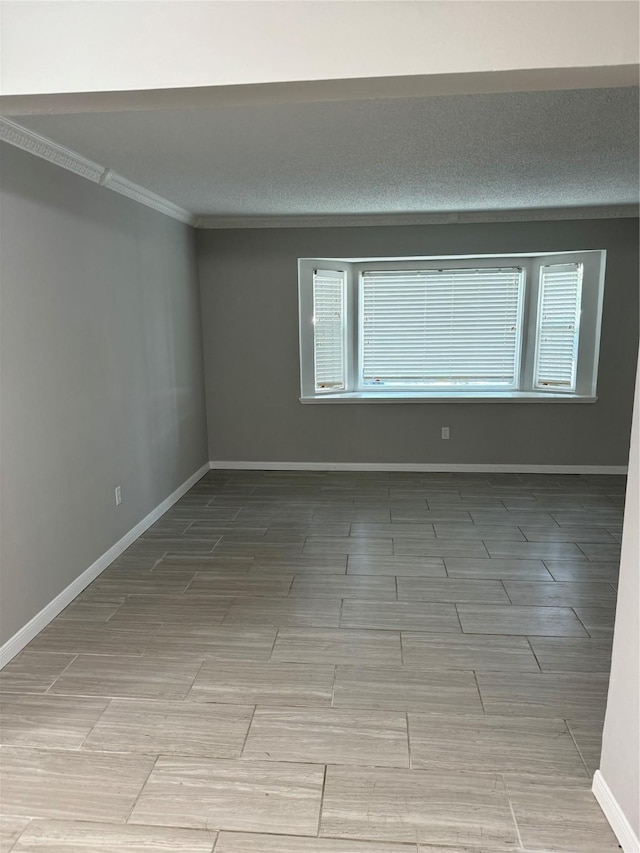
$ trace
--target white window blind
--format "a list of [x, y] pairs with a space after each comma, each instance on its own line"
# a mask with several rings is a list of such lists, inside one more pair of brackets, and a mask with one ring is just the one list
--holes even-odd
[[576, 381], [583, 269], [583, 264], [556, 264], [541, 267], [540, 278], [535, 373], [534, 379], [535, 387], [574, 391], [576, 386]]
[[462, 269], [407, 271], [372, 271], [362, 273], [360, 306], [361, 336], [360, 357], [362, 386], [427, 386], [518, 387], [524, 274], [520, 268]]
[[314, 369], [316, 391], [330, 391], [343, 390], [346, 384], [345, 367], [345, 296], [346, 284], [344, 272], [316, 270], [313, 276]]

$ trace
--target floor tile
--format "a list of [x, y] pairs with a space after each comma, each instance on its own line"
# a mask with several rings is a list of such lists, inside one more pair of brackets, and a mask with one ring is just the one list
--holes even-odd
[[485, 540], [485, 544], [490, 557], [497, 558], [548, 559], [574, 559], [579, 560], [582, 556], [586, 557], [581, 551], [576, 544], [570, 543], [546, 542], [505, 542], [494, 540]]
[[392, 769], [329, 767], [327, 773], [320, 829], [320, 835], [359, 839], [386, 840], [455, 845], [481, 843], [516, 844], [516, 832], [501, 778], [489, 773], [482, 775]]
[[432, 538], [435, 536], [433, 525], [429, 523], [406, 523], [396, 522], [379, 524], [363, 522], [356, 522], [350, 525], [350, 535], [353, 537], [384, 537], [388, 538], [391, 537], [414, 536]]
[[396, 601], [396, 585], [393, 577], [381, 576], [347, 575], [341, 576], [311, 574], [295, 578], [290, 595], [294, 596], [370, 599], [374, 599], [392, 601]]
[[[177, 537], [155, 536], [140, 539], [135, 543], [136, 551], [141, 552], [146, 549], [150, 551], [166, 552], [197, 553], [210, 552], [217, 542], [217, 537], [209, 537], [201, 539], [197, 539], [192, 537], [176, 536]], [[174, 511], [193, 518], [191, 509], [184, 511], [177, 509]]]
[[423, 507], [411, 506], [403, 506], [399, 504], [391, 506], [391, 520], [393, 524], [425, 524], [443, 522], [463, 523], [471, 522], [471, 517], [468, 510], [461, 507], [453, 505], [436, 509], [428, 509], [425, 502]]
[[544, 563], [540, 560], [500, 559], [478, 559], [446, 558], [445, 563], [448, 576], [452, 578], [483, 579], [517, 579], [535, 581], [549, 581], [553, 580]]
[[537, 779], [522, 780], [506, 779], [507, 789], [522, 840], [526, 850], [542, 851], [551, 850], [558, 853], [619, 853], [618, 843], [590, 789], [590, 780], [583, 782], [541, 777]]
[[7, 745], [67, 749], [71, 750], [79, 748], [108, 705], [107, 700], [32, 694], [22, 695], [6, 693], [0, 700], [0, 743]]
[[607, 695], [608, 674], [564, 673], [537, 673], [477, 672], [477, 678], [485, 712], [490, 715], [509, 716], [552, 717], [573, 718], [577, 720], [603, 718]]
[[273, 663], [261, 664], [236, 661], [230, 662], [206, 661], [199, 672], [188, 696], [188, 701], [289, 706], [313, 706], [326, 707], [330, 706], [334, 677], [333, 665], [314, 666], [298, 663]]
[[190, 625], [183, 623], [175, 625], [166, 623], [161, 625], [144, 653], [145, 657], [151, 656], [189, 658], [201, 660], [209, 659], [230, 660], [268, 661], [276, 638], [277, 628], [273, 626], [254, 628], [230, 625], [211, 626], [199, 624]]
[[2, 798], [4, 811], [11, 815], [59, 819], [89, 820], [124, 823], [153, 766], [155, 759], [150, 757], [68, 751], [51, 751], [10, 747], [3, 747], [0, 752], [3, 774]]
[[231, 624], [247, 626], [295, 626], [318, 627], [338, 627], [341, 600], [328, 598], [321, 599], [297, 597], [285, 598], [267, 598], [243, 599], [231, 605], [224, 619], [224, 624]]
[[452, 557], [483, 558], [487, 557], [487, 550], [482, 542], [470, 540], [418, 539], [403, 538], [394, 540], [394, 555], [409, 555], [439, 557]]
[[554, 580], [562, 582], [583, 582], [587, 581], [604, 582], [617, 582], [619, 574], [619, 562], [600, 562], [592, 563], [580, 561], [544, 561]]
[[191, 624], [197, 621], [207, 624], [220, 624], [232, 602], [232, 597], [218, 597], [212, 594], [206, 597], [202, 594], [185, 594], [183, 595], [131, 595], [110, 619], [108, 625], [116, 628], [123, 623], [128, 625], [149, 622], [157, 623], [166, 622], [186, 622]]
[[409, 556], [398, 556], [380, 557], [373, 555], [349, 555], [347, 569], [347, 575], [375, 575], [441, 577], [447, 577], [443, 559], [433, 558]]
[[309, 572], [314, 573], [343, 575], [346, 573], [347, 555], [332, 555], [327, 556], [319, 555], [300, 555], [284, 558], [272, 559], [264, 557], [255, 559], [249, 573], [256, 574], [267, 572], [290, 572], [297, 575]]
[[557, 523], [549, 512], [542, 510], [537, 510], [533, 509], [520, 511], [516, 510], [499, 509], [495, 508], [491, 509], [479, 509], [471, 508], [470, 513], [472, 519], [475, 524], [508, 524], [547, 527], [558, 527]]
[[561, 638], [553, 637], [532, 637], [530, 642], [542, 671], [609, 673], [611, 661], [611, 640]]
[[488, 716], [432, 715], [409, 713], [408, 717], [411, 748], [411, 767], [415, 769], [431, 769], [480, 772], [507, 772], [556, 775], [570, 777], [587, 778], [587, 772], [571, 735], [563, 719]]
[[540, 636], [587, 636], [585, 629], [571, 608], [563, 607], [541, 607], [508, 605], [502, 606], [459, 604], [457, 608], [464, 633], [491, 634], [502, 634]]
[[561, 526], [578, 526], [601, 527], [606, 528], [612, 524], [620, 523], [622, 516], [622, 511], [617, 509], [605, 510], [579, 511], [558, 509], [552, 511], [552, 518]]
[[343, 765], [367, 765], [397, 767], [409, 767], [409, 760], [406, 713], [329, 709], [283, 708], [269, 708], [257, 707], [242, 755], [247, 760], [268, 760], [313, 763], [335, 763]]
[[401, 664], [400, 632], [373, 630], [332, 629], [299, 630], [292, 628], [281, 628], [278, 634], [271, 658], [273, 662], [291, 662], [329, 664], [350, 663], [356, 660], [365, 665], [395, 666]]
[[347, 599], [343, 604], [340, 624], [342, 628], [428, 631], [460, 633], [461, 629], [455, 606], [451, 604], [432, 604], [419, 601], [359, 601]]
[[70, 620], [86, 622], [106, 622], [117, 610], [122, 604], [126, 597], [126, 593], [118, 594], [103, 593], [92, 590], [92, 585], [55, 617], [59, 620]]
[[437, 537], [441, 539], [483, 539], [514, 541], [525, 541], [525, 537], [519, 528], [514, 524], [495, 524], [491, 525], [469, 524], [457, 524], [444, 522], [434, 524]]
[[164, 572], [173, 573], [177, 571], [196, 573], [219, 573], [225, 576], [233, 574], [240, 576], [246, 575], [253, 564], [253, 558], [216, 557], [209, 555], [204, 556], [198, 555], [173, 555], [164, 557], [155, 564], [152, 570], [154, 575]]
[[327, 554], [331, 553], [348, 554], [372, 554], [389, 555], [393, 553], [392, 541], [391, 537], [381, 538], [335, 537], [308, 537], [304, 546], [304, 554], [320, 553]]
[[192, 759], [160, 756], [129, 818], [129, 823], [217, 830], [315, 834], [317, 829], [324, 774], [323, 766], [269, 762], [249, 762], [237, 760]]
[[494, 636], [461, 634], [457, 636], [408, 632], [402, 631], [403, 659], [405, 666], [427, 669], [450, 670], [517, 671], [533, 671], [537, 672], [539, 668], [526, 637], [510, 636]]
[[294, 836], [256, 834], [250, 833], [232, 833], [222, 831], [219, 836], [215, 853], [418, 853], [413, 845], [399, 845], [383, 842], [364, 842]]
[[116, 699], [111, 701], [105, 712], [87, 737], [82, 749], [106, 752], [113, 751], [132, 753], [159, 754], [224, 758], [234, 758], [240, 755], [254, 710], [253, 706], [196, 703], [192, 702], [150, 701]]
[[159, 624], [153, 622], [116, 624], [111, 622], [102, 623], [55, 619], [27, 646], [28, 652], [56, 652], [54, 653], [109, 655], [113, 654], [139, 656], [145, 651]]
[[363, 666], [337, 666], [333, 703], [335, 708], [350, 708], [411, 711], [430, 713], [482, 714], [482, 707], [473, 672], [446, 672], [430, 671], [408, 668], [378, 668]]
[[181, 853], [211, 853], [216, 839], [216, 832], [146, 826], [120, 825], [79, 821], [59, 821], [41, 820], [32, 822], [11, 853], [81, 853], [151, 853], [168, 853], [175, 850]]
[[189, 572], [179, 571], [173, 572], [167, 571], [154, 573], [152, 569], [140, 571], [114, 570], [108, 569], [87, 588], [86, 592], [112, 596], [143, 595], [179, 595], [185, 592], [191, 580], [195, 575], [195, 571]]
[[194, 595], [213, 595], [228, 598], [248, 596], [287, 596], [291, 588], [294, 576], [290, 574], [271, 574], [263, 576], [252, 574], [236, 577], [222, 576], [215, 574], [202, 573], [202, 575], [198, 574], [189, 585], [187, 592]]
[[577, 546], [581, 552], [586, 555], [589, 560], [594, 561], [612, 561], [620, 559], [621, 545], [617, 543], [606, 544], [578, 541]]
[[592, 582], [573, 583], [569, 582], [557, 582], [543, 583], [523, 581], [507, 581], [503, 583], [511, 602], [515, 605], [554, 606], [598, 606], [604, 603], [615, 603], [616, 593], [608, 583]]
[[0, 692], [44, 693], [76, 657], [72, 654], [60, 654], [41, 652], [33, 652], [24, 650], [8, 663], [0, 672]]
[[615, 609], [612, 607], [587, 607], [582, 605], [573, 608], [581, 623], [592, 638], [603, 638], [612, 637], [614, 628], [615, 618]]
[[485, 603], [492, 604], [509, 603], [509, 599], [501, 582], [496, 580], [472, 580], [464, 579], [398, 578], [398, 600], [460, 603], [459, 602]]
[[50, 694], [57, 694], [116, 697], [182, 699], [187, 693], [201, 665], [199, 661], [185, 661], [166, 658], [130, 658], [122, 656], [92, 655], [80, 655], [57, 680], [50, 690]]
[[603, 528], [591, 528], [584, 526], [566, 526], [555, 528], [545, 528], [529, 527], [524, 525], [520, 528], [528, 541], [537, 542], [551, 541], [560, 542], [606, 543], [611, 544], [613, 540], [610, 534]]

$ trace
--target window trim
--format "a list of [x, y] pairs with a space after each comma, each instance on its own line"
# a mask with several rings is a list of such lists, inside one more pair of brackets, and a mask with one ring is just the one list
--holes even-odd
[[[589, 250], [548, 252], [389, 258], [299, 258], [299, 335], [301, 388], [300, 403], [356, 403], [503, 402], [588, 403], [597, 401], [596, 388], [606, 256], [606, 250]], [[396, 388], [373, 389], [358, 385], [361, 340], [359, 335], [361, 273], [372, 266], [376, 269], [476, 268], [501, 266], [521, 266], [524, 271], [524, 293], [521, 309], [521, 338], [519, 350], [519, 386], [513, 389], [483, 387], [479, 389], [440, 386], [436, 389]], [[541, 266], [560, 263], [583, 263], [584, 269], [579, 334], [580, 344], [575, 391], [537, 389], [534, 385]], [[346, 273], [346, 324], [345, 362], [347, 383], [344, 391], [315, 391], [313, 355], [313, 327], [309, 302], [314, 269], [333, 270]]]
[[[506, 265], [519, 271], [518, 292], [518, 309], [514, 366], [514, 384], [476, 385], [465, 386], [452, 384], [414, 386], [416, 387], [389, 383], [373, 391], [373, 387], [363, 381], [364, 354], [363, 341], [364, 337], [363, 278], [371, 264], [366, 263], [354, 267], [354, 271], [357, 275], [357, 316], [355, 317], [358, 354], [356, 365], [356, 380], [353, 390], [360, 393], [408, 392], [418, 395], [423, 394], [435, 395], [442, 392], [454, 392], [458, 394], [492, 391], [497, 393], [518, 391], [520, 387], [521, 379], [523, 348], [524, 313], [526, 300], [526, 271], [521, 264]], [[496, 263], [475, 265], [474, 269], [495, 269]], [[439, 268], [442, 264], [435, 263], [428, 266], [421, 266], [419, 271]], [[468, 262], [454, 268], [470, 269]], [[404, 267], [399, 271], [406, 271]], [[390, 264], [389, 268], [395, 265]]]

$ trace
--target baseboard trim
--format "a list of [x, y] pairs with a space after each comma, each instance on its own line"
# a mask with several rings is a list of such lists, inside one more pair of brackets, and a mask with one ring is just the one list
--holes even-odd
[[608, 474], [621, 475], [627, 473], [627, 466], [573, 465], [535, 465], [501, 464], [445, 463], [390, 463], [290, 462], [238, 461], [217, 460], [209, 462], [209, 469], [214, 470], [313, 471], [340, 471], [421, 472], [444, 473], [466, 472], [473, 473], [532, 473], [555, 474]]
[[0, 647], [0, 669], [4, 666], [16, 655], [90, 583], [154, 523], [196, 483], [210, 470], [210, 464], [206, 463], [192, 475], [91, 565], [24, 626]]
[[605, 816], [625, 853], [640, 853], [640, 840], [636, 835], [627, 818], [611, 791], [600, 770], [596, 770], [593, 778], [592, 791]]

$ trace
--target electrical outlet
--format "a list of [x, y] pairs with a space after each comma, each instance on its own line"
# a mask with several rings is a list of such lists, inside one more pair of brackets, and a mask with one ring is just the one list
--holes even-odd
[[115, 489], [115, 502], [116, 506], [119, 506], [122, 502], [122, 493], [121, 488], [122, 487], [118, 486]]
[[450, 437], [450, 429], [448, 426], [444, 426], [441, 430], [441, 438], [444, 440], [448, 440]]

